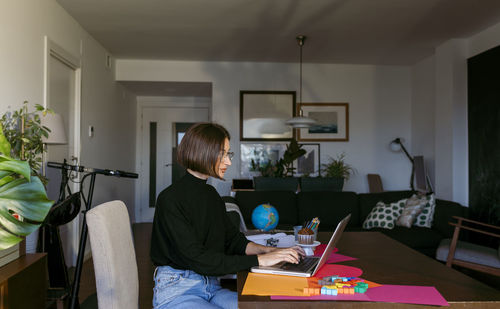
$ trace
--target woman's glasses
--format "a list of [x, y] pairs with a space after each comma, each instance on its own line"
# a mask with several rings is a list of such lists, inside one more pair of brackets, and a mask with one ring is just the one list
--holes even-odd
[[228, 152], [224, 154], [221, 159], [222, 159], [223, 162], [224, 160], [224, 159], [228, 158], [231, 162], [232, 160], [232, 159], [234, 156], [234, 152]]

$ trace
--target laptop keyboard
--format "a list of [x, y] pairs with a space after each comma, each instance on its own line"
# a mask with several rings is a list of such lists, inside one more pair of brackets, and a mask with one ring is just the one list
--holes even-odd
[[291, 271], [295, 271], [306, 272], [312, 268], [319, 260], [317, 257], [305, 257], [297, 264], [289, 263], [285, 263], [281, 268], [285, 270]]

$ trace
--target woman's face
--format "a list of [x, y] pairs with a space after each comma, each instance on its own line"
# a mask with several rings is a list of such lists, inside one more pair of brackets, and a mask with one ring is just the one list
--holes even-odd
[[216, 166], [217, 175], [221, 178], [223, 178], [225, 173], [227, 169], [231, 164], [231, 160], [232, 154], [230, 151], [230, 147], [229, 140], [226, 138], [224, 142], [224, 149], [221, 157]]

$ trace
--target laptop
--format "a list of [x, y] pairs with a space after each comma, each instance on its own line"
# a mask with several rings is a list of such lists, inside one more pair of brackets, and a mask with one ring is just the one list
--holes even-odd
[[311, 256], [305, 257], [297, 264], [282, 262], [275, 265], [266, 267], [264, 266], [256, 266], [251, 268], [251, 272], [257, 273], [282, 275], [304, 277], [313, 277], [317, 272], [326, 262], [331, 253], [340, 239], [342, 234], [350, 219], [351, 215], [350, 213], [349, 215], [339, 222], [329, 241], [327, 246], [321, 257], [317, 257]]

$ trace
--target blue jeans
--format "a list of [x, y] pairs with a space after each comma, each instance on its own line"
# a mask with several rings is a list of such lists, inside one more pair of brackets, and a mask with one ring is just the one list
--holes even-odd
[[169, 266], [161, 266], [156, 268], [154, 277], [155, 283], [153, 301], [153, 309], [176, 308], [195, 308], [199, 309], [206, 308], [237, 308], [237, 293], [226, 289], [222, 289], [216, 277], [210, 276], [203, 276], [191, 270], [181, 270], [175, 269]]

